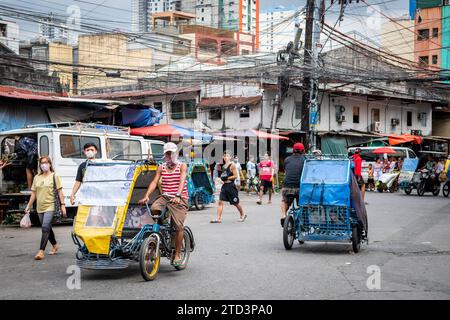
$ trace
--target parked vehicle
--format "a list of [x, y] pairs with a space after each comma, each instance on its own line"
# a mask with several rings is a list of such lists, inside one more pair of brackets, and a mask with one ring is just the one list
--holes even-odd
[[[146, 282], [155, 279], [159, 270], [161, 257], [172, 259], [175, 248], [174, 235], [175, 231], [172, 226], [166, 209], [157, 216], [152, 216], [149, 205], [142, 206], [137, 203], [144, 195], [157, 170], [157, 166], [142, 160], [134, 162], [114, 162], [98, 163], [88, 166], [85, 176], [86, 178], [79, 191], [80, 204], [74, 224], [72, 238], [78, 249], [76, 254], [77, 264], [80, 268], [96, 270], [128, 268], [130, 261], [139, 262], [141, 273]], [[182, 265], [173, 266], [179, 270], [186, 268], [191, 253], [194, 249], [195, 245], [193, 234], [189, 227], [185, 226], [181, 251]], [[153, 203], [161, 194], [157, 188], [150, 197], [149, 203]]]
[[[48, 123], [46, 124], [29, 126], [25, 128], [0, 132], [0, 157], [3, 158], [14, 152], [17, 142], [15, 136], [27, 136], [37, 141], [38, 147], [38, 156], [50, 155], [55, 170], [61, 178], [66, 205], [70, 218], [76, 214], [76, 206], [71, 205], [69, 197], [74, 183], [78, 166], [87, 159], [83, 153], [83, 147], [86, 142], [93, 142], [98, 146], [97, 160], [105, 161], [137, 160], [152, 157], [157, 158], [163, 156], [163, 141], [149, 140], [139, 136], [131, 136], [128, 132], [128, 128], [96, 124], [76, 123]], [[19, 192], [27, 187], [20, 187], [26, 183], [25, 167], [27, 163], [20, 159], [12, 159], [10, 165], [1, 170], [0, 183], [0, 200], [7, 202], [10, 213], [21, 211], [22, 213], [30, 195]], [[37, 222], [36, 215], [32, 214], [32, 221]]]
[[[382, 157], [378, 154], [375, 154], [372, 152], [380, 147], [360, 147], [361, 151], [362, 165], [362, 171], [361, 176], [366, 184], [368, 180], [368, 169], [370, 163], [373, 167], [375, 167], [376, 159]], [[404, 159], [418, 159], [417, 155], [410, 148], [402, 147], [389, 147], [397, 152], [394, 154], [390, 154], [387, 156], [391, 157], [391, 156], [400, 158]], [[349, 155], [354, 153], [357, 147], [352, 147], [348, 149]]]
[[420, 181], [420, 176], [421, 176], [420, 172], [416, 172], [419, 161], [418, 159], [406, 159], [403, 163], [399, 178], [399, 187], [404, 190], [406, 194], [410, 195], [413, 189], [417, 188], [418, 184]]
[[[292, 205], [284, 222], [283, 233], [283, 242], [286, 249], [291, 249], [295, 238], [302, 244], [306, 241], [336, 242], [351, 242], [355, 253], [359, 252], [361, 243], [366, 237], [366, 231], [355, 209], [355, 199], [351, 200], [351, 184], [352, 176], [349, 159], [329, 159], [325, 160], [311, 159], [306, 159], [304, 165], [301, 181], [299, 206]], [[359, 191], [355, 178], [354, 182], [355, 188]], [[359, 202], [362, 203], [362, 196]]]
[[215, 186], [211, 179], [208, 166], [206, 162], [202, 160], [192, 160], [188, 165], [187, 180], [188, 184], [189, 202], [189, 207], [195, 206], [196, 210], [203, 210], [207, 204], [214, 203], [215, 201], [214, 196], [215, 190]]
[[383, 173], [379, 179], [376, 183], [376, 188], [379, 192], [388, 191], [392, 193], [396, 192], [398, 189], [398, 178], [400, 174], [400, 172], [393, 172], [391, 173]]

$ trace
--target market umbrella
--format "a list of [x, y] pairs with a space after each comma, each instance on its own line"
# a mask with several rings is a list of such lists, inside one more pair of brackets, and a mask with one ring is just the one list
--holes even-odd
[[171, 137], [175, 139], [181, 138], [186, 139], [199, 140], [204, 142], [208, 142], [212, 140], [213, 136], [202, 132], [196, 131], [192, 129], [173, 124], [164, 124], [158, 125], [149, 126], [138, 128], [134, 128], [129, 131], [133, 135], [147, 136], [160, 137]]
[[375, 154], [394, 154], [397, 152], [393, 149], [388, 147], [381, 147], [376, 149], [372, 152]]

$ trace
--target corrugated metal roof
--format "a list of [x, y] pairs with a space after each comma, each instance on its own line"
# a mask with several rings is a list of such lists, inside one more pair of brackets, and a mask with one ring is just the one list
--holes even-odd
[[87, 98], [97, 98], [101, 99], [110, 98], [114, 99], [123, 98], [135, 98], [152, 96], [156, 96], [178, 94], [183, 93], [196, 92], [200, 91], [200, 87], [196, 86], [191, 87], [187, 87], [167, 88], [156, 89], [140, 91], [132, 91], [116, 92], [96, 94], [88, 95], [84, 95], [80, 97]]
[[239, 106], [245, 106], [256, 105], [262, 101], [262, 96], [252, 96], [248, 97], [226, 97], [204, 98], [202, 99], [198, 106], [204, 108], [222, 107]]
[[12, 87], [4, 86], [0, 86], [0, 97], [4, 97], [8, 98], [17, 99], [39, 101], [65, 102], [74, 103], [87, 103], [96, 104], [109, 105], [114, 108], [116, 106], [121, 105], [125, 105], [130, 104], [122, 101], [104, 100], [98, 99], [76, 98], [55, 95], [55, 93], [35, 92], [29, 90]]

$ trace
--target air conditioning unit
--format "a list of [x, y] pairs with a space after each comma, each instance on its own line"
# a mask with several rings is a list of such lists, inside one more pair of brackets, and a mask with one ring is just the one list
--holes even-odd
[[392, 118], [391, 120], [391, 124], [392, 126], [396, 126], [400, 124], [400, 120], [397, 118]]
[[341, 105], [335, 105], [336, 113], [344, 113], [345, 111], [345, 107]]
[[345, 121], [345, 116], [342, 114], [338, 114], [340, 115], [336, 115], [336, 121], [339, 123], [341, 123]]
[[373, 130], [375, 132], [380, 132], [381, 130], [381, 122], [377, 121], [372, 124]]
[[419, 114], [418, 112], [418, 120], [424, 120], [426, 119], [426, 115], [428, 115], [424, 112], [420, 112]]

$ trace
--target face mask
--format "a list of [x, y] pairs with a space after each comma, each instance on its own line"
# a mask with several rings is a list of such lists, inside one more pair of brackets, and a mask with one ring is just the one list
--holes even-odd
[[44, 163], [40, 165], [41, 170], [44, 172], [48, 172], [50, 168], [50, 165], [48, 163]]
[[166, 164], [170, 167], [174, 166], [177, 162], [178, 161], [178, 157], [176, 153], [171, 153], [170, 155], [166, 153], [165, 156]]
[[87, 151], [86, 153], [86, 157], [89, 159], [93, 159], [94, 158], [96, 153], [93, 151]]

